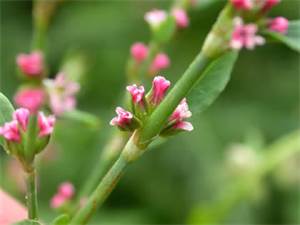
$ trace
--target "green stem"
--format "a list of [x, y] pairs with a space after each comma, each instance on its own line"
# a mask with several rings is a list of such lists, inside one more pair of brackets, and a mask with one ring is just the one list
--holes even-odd
[[26, 184], [27, 182], [27, 194], [26, 199], [27, 199], [28, 217], [29, 219], [36, 220], [38, 219], [38, 211], [37, 198], [36, 179], [36, 172], [34, 168], [32, 171], [27, 173]]
[[121, 155], [111, 168], [92, 194], [88, 199], [86, 204], [81, 208], [79, 210], [73, 218], [70, 223], [70, 224], [75, 225], [82, 224], [86, 224], [94, 212], [97, 208], [98, 207], [102, 205], [105, 200], [112, 191], [116, 185], [124, 170], [128, 164], [128, 161]]

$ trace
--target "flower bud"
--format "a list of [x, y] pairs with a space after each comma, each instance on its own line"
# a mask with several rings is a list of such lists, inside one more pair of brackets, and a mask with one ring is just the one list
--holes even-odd
[[16, 61], [19, 68], [22, 73], [28, 77], [32, 78], [35, 77], [41, 77], [43, 73], [44, 69], [43, 54], [40, 52], [36, 51], [29, 54], [19, 54]]
[[243, 24], [243, 22], [241, 18], [235, 18], [234, 21], [234, 28], [231, 39], [230, 43], [230, 47], [233, 49], [237, 49], [238, 50], [244, 47], [248, 49], [252, 49], [257, 45], [261, 45], [265, 43], [265, 41], [263, 37], [257, 35], [257, 33], [258, 29], [256, 24]]
[[286, 18], [282, 17], [277, 17], [273, 19], [269, 22], [268, 28], [272, 31], [284, 34], [286, 34], [288, 29], [289, 23], [289, 22]]
[[29, 115], [30, 113], [28, 109], [22, 108], [20, 108], [16, 110], [13, 114], [13, 119], [17, 121], [20, 125], [24, 132], [25, 131], [27, 130], [27, 128], [29, 120]]
[[134, 104], [143, 104], [144, 93], [145, 91], [143, 86], [138, 86], [134, 84], [126, 87], [127, 91], [131, 94], [132, 100]]
[[136, 125], [136, 121], [135, 121], [132, 113], [123, 109], [124, 108], [118, 107], [116, 109], [117, 116], [113, 118], [110, 122], [111, 127], [112, 126], [116, 126], [122, 130], [128, 130], [132, 131], [133, 130], [137, 127]]
[[168, 68], [170, 65], [170, 60], [168, 56], [164, 53], [160, 53], [156, 55], [153, 61], [151, 66], [150, 67], [150, 73], [153, 74], [154, 74], [160, 71], [161, 70]]
[[38, 117], [39, 137], [42, 137], [50, 135], [53, 131], [55, 122], [55, 117], [53, 115], [46, 117], [43, 112], [39, 112], [38, 115]]
[[163, 10], [158, 10], [156, 9], [146, 13], [144, 18], [146, 21], [151, 27], [151, 28], [155, 30], [156, 29], [167, 19], [167, 13]]
[[176, 108], [170, 117], [165, 129], [161, 132], [161, 135], [165, 136], [166, 135], [173, 135], [181, 131], [192, 131], [193, 129], [193, 125], [189, 122], [185, 121], [185, 119], [190, 118], [192, 115], [191, 111], [189, 109], [186, 99], [184, 98]]
[[43, 90], [38, 88], [25, 88], [27, 89], [22, 89], [15, 94], [14, 100], [17, 106], [25, 108], [27, 108], [30, 112], [35, 113], [41, 108], [45, 101], [45, 94]]
[[145, 60], [148, 54], [148, 47], [142, 43], [138, 42], [136, 43], [135, 43], [131, 46], [131, 50], [130, 50], [132, 58], [138, 63], [139, 63]]
[[0, 128], [0, 136], [2, 136], [8, 141], [20, 143], [21, 139], [20, 133], [18, 125], [18, 121], [14, 120], [6, 123], [1, 127]]
[[60, 185], [58, 189], [59, 194], [69, 199], [73, 197], [75, 192], [75, 189], [72, 183], [68, 182], [65, 182], [61, 184]]
[[252, 0], [231, 0], [231, 4], [238, 10], [249, 10], [253, 8], [253, 4]]
[[156, 76], [153, 80], [152, 84], [152, 88], [149, 95], [149, 99], [150, 103], [154, 105], [158, 105], [163, 99], [165, 95], [166, 92], [170, 86], [171, 83], [162, 76]]
[[66, 201], [65, 197], [61, 195], [55, 194], [57, 195], [55, 195], [51, 198], [50, 205], [51, 208], [54, 209], [61, 208], [59, 207], [63, 206]]
[[184, 28], [188, 27], [189, 23], [189, 19], [185, 10], [181, 8], [174, 8], [172, 11], [172, 15], [174, 16], [176, 23], [179, 28]]

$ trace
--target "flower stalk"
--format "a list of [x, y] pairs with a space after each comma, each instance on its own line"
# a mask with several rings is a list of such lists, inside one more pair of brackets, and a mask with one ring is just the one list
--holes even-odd
[[35, 169], [31, 170], [33, 171], [27, 172], [26, 185], [27, 183], [27, 193], [26, 197], [28, 213], [28, 218], [32, 220], [38, 220], [38, 211], [37, 194], [36, 177], [36, 173]]

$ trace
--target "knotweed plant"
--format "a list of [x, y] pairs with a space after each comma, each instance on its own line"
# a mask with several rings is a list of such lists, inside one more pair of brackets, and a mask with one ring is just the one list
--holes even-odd
[[[128, 86], [124, 88], [124, 98], [115, 109], [116, 115], [108, 123], [116, 129], [107, 142], [94, 169], [80, 190], [76, 190], [72, 183], [66, 181], [59, 185], [50, 202], [50, 207], [65, 214], [55, 219], [54, 224], [87, 224], [97, 208], [101, 206], [109, 195], [128, 166], [133, 162], [137, 160], [150, 148], [152, 143], [162, 138], [166, 139], [182, 132], [190, 132], [195, 129], [191, 121], [193, 112], [192, 108], [198, 108], [202, 111], [206, 108], [215, 100], [225, 87], [230, 78], [230, 74], [239, 53], [243, 49], [251, 50], [268, 43], [270, 39], [282, 42], [296, 51], [300, 50], [299, 43], [289, 35], [293, 32], [295, 22], [291, 22], [281, 16], [270, 19], [267, 14], [280, 0], [228, 0], [206, 38], [202, 48], [177, 82], [172, 83], [163, 75], [164, 71], [171, 66], [171, 57], [162, 49], [175, 34], [183, 29], [189, 29], [190, 20], [187, 12], [193, 9], [194, 1], [181, 0], [174, 3], [169, 11], [158, 9], [153, 9], [145, 13], [144, 19], [151, 31], [151, 37], [148, 44], [138, 41], [132, 44], [129, 51], [130, 55], [127, 63], [126, 70]], [[19, 108], [15, 110], [7, 98], [2, 93], [0, 97], [1, 115], [0, 126], [1, 144], [8, 153], [18, 159], [27, 175], [27, 195], [28, 218], [27, 223], [42, 223], [38, 216], [38, 211], [36, 185], [36, 155], [45, 149], [48, 144], [56, 122], [75, 112], [78, 118], [90, 117], [95, 124], [97, 119], [93, 116], [76, 109], [77, 104], [76, 96], [80, 90], [79, 79], [72, 72], [62, 69], [54, 76], [49, 76], [44, 46], [46, 34], [52, 16], [59, 1], [52, 1], [36, 0], [34, 6], [34, 21], [35, 29], [32, 49], [27, 53], [19, 53], [16, 58], [16, 66], [18, 74], [22, 77], [22, 82], [14, 97], [14, 103]], [[152, 79], [152, 87], [148, 90], [144, 84]]]

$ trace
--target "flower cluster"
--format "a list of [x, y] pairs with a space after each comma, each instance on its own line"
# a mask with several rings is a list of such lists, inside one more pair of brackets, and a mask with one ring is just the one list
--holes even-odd
[[[262, 17], [274, 6], [278, 4], [281, 0], [262, 0], [258, 1], [254, 0], [230, 0], [231, 4], [233, 5], [236, 10], [239, 17], [236, 17], [233, 21], [233, 30], [229, 44], [231, 48], [235, 49], [239, 49], [243, 48], [252, 49], [258, 45], [262, 45], [265, 43], [265, 39], [257, 33], [263, 30], [268, 30], [273, 32], [277, 32], [282, 34], [286, 34], [288, 30], [289, 23], [287, 19], [283, 17], [277, 17], [273, 19], [266, 18]], [[242, 18], [245, 14], [248, 20], [253, 18], [253, 22], [245, 24]]]
[[52, 198], [50, 202], [50, 207], [54, 209], [62, 207], [64, 205], [71, 200], [75, 193], [75, 189], [72, 183], [68, 182], [65, 182], [59, 185], [57, 192]]
[[[14, 98], [15, 103], [18, 107], [27, 108], [30, 112], [35, 113], [40, 110], [42, 106], [47, 105], [49, 106], [52, 112], [56, 115], [60, 115], [65, 112], [73, 110], [76, 106], [76, 100], [75, 96], [80, 88], [79, 84], [67, 78], [67, 76], [63, 73], [58, 73], [55, 79], [42, 79], [46, 69], [44, 64], [43, 55], [41, 52], [33, 52], [29, 54], [19, 54], [16, 59], [18, 68], [22, 73], [25, 76], [29, 79], [27, 84], [17, 92]], [[39, 79], [39, 82], [31, 81], [33, 80], [29, 78], [33, 78]]]
[[[167, 91], [172, 83], [161, 76], [156, 76], [153, 80], [151, 89], [148, 94], [145, 94], [145, 88], [142, 86], [138, 86], [135, 84], [126, 87], [131, 97], [131, 112], [119, 107], [116, 108], [117, 116], [112, 119], [110, 123], [113, 126], [120, 128], [121, 130], [132, 131], [142, 126], [144, 122], [147, 118], [163, 100]], [[193, 115], [189, 110], [188, 105], [186, 99], [183, 99], [170, 117], [160, 135], [170, 135], [178, 132], [179, 131], [189, 131], [193, 130], [193, 125], [185, 120]]]
[[21, 161], [25, 169], [27, 169], [35, 155], [44, 149], [49, 142], [50, 136], [53, 131], [55, 122], [55, 117], [51, 115], [46, 117], [43, 112], [38, 112], [38, 114], [31, 114], [29, 110], [25, 108], [19, 108], [13, 113], [12, 117], [12, 121], [7, 122], [2, 126], [0, 128], [0, 135], [4, 138], [5, 142], [6, 150], [12, 154], [16, 155]]
[[[20, 143], [22, 138], [22, 137], [27, 130], [28, 129], [30, 113], [28, 109], [22, 108], [18, 108], [13, 114], [13, 120], [9, 122], [7, 122], [1, 127], [0, 128], [0, 135], [2, 136], [8, 141]], [[38, 125], [38, 137], [42, 137], [50, 135], [52, 133], [55, 122], [55, 118], [54, 116], [50, 116], [46, 117], [43, 112], [39, 112], [37, 117]]]

